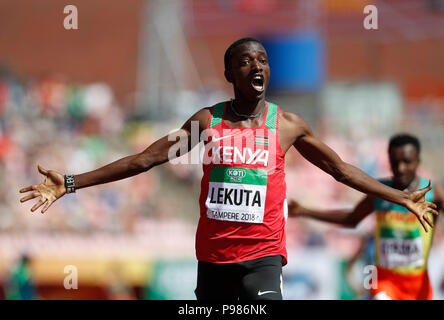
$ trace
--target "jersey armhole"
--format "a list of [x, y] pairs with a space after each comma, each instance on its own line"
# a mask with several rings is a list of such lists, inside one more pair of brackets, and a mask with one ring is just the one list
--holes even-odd
[[280, 150], [281, 154], [285, 155], [285, 153], [283, 151], [279, 141], [279, 130], [280, 106], [275, 104], [276, 108], [276, 115], [275, 128], [276, 144], [278, 149]]
[[210, 126], [213, 116], [215, 105], [214, 105], [212, 106], [211, 106], [210, 110], [210, 114], [207, 122], [206, 129], [209, 129], [210, 127]]
[[279, 149], [281, 153], [285, 155], [285, 154], [282, 149], [279, 139], [279, 132], [280, 110], [280, 106], [278, 105], [275, 106], [277, 107], [276, 114], [276, 141]]
[[217, 104], [216, 104], [211, 107], [211, 115], [210, 115], [207, 129], [211, 129], [216, 126], [222, 123], [224, 114], [225, 112], [225, 106], [226, 102], [222, 102]]

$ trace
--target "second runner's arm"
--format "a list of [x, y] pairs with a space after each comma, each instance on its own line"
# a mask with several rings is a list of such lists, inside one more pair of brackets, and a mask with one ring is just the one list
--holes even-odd
[[348, 227], [352, 228], [356, 226], [367, 216], [374, 211], [374, 197], [370, 196], [367, 196], [359, 202], [353, 209], [344, 209], [322, 210], [313, 209], [305, 207], [293, 200], [290, 200], [288, 205], [289, 209], [288, 213], [289, 217], [306, 217], [326, 222], [339, 224]]

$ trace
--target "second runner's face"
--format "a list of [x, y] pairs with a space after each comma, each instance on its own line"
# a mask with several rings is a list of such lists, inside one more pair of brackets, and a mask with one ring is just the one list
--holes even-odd
[[230, 69], [226, 71], [227, 80], [234, 84], [235, 93], [249, 100], [258, 100], [265, 97], [265, 92], [269, 82], [270, 71], [267, 54], [263, 46], [256, 42], [247, 42], [236, 47], [233, 51], [231, 57], [231, 64]]
[[415, 147], [411, 144], [407, 144], [402, 146], [392, 148], [389, 154], [391, 168], [394, 176], [394, 180], [395, 184], [403, 189], [407, 188], [412, 181], [414, 180], [419, 163], [419, 156], [417, 151]]

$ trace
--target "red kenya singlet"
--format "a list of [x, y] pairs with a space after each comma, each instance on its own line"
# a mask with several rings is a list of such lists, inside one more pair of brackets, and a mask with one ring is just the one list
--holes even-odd
[[284, 166], [284, 154], [278, 141], [278, 124], [279, 106], [266, 102], [264, 120], [261, 126], [256, 128], [232, 127], [224, 123], [224, 117], [229, 101], [213, 105], [206, 131], [208, 138], [203, 159], [203, 177], [201, 182], [200, 209], [200, 218], [196, 235], [196, 256], [199, 261], [218, 263], [234, 263], [272, 255], [282, 255], [284, 266], [287, 262], [285, 223], [287, 216], [286, 189]]

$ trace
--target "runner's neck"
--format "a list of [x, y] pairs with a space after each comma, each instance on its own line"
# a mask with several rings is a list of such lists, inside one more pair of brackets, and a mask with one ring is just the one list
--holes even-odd
[[[257, 101], [248, 101], [237, 97], [233, 100], [231, 100], [232, 106], [230, 110], [232, 114], [239, 118], [256, 118], [255, 115], [259, 115], [256, 117], [260, 117], [264, 110], [266, 105], [265, 98]], [[231, 110], [234, 109], [234, 113], [233, 110]]]

